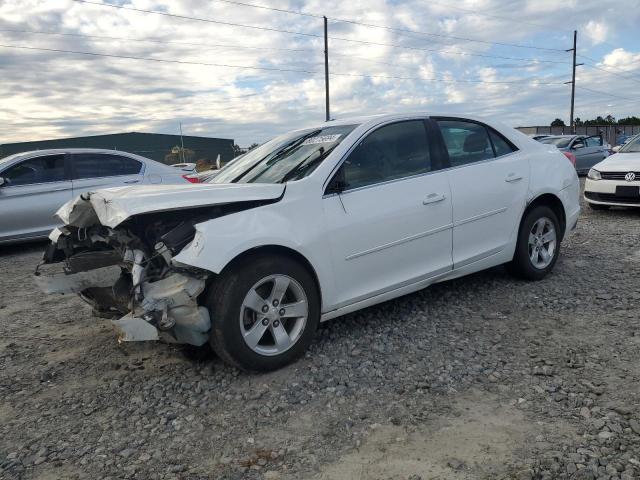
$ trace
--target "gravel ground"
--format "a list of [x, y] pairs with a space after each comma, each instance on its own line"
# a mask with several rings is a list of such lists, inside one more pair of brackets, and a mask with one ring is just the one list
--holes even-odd
[[597, 213], [584, 208], [576, 233], [563, 243], [562, 254], [552, 275], [537, 284], [512, 280], [501, 267], [439, 285], [322, 325], [307, 356], [289, 367], [269, 375], [246, 375], [222, 364], [217, 358], [199, 359], [181, 349], [161, 344], [118, 344], [108, 322], [92, 318], [88, 307], [75, 297], [44, 296], [37, 291], [30, 276], [44, 246], [36, 244], [2, 249], [0, 258], [0, 479], [102, 478], [173, 479], [441, 479], [640, 479], [640, 322], [639, 318], [640, 212], [618, 209]]

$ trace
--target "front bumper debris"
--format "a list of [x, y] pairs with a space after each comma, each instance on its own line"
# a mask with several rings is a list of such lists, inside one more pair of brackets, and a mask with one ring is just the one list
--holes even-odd
[[209, 273], [182, 265], [175, 265], [172, 260], [172, 252], [163, 242], [156, 242], [152, 250], [131, 231], [97, 226], [89, 229], [69, 227], [56, 231], [43, 262], [35, 271], [34, 280], [43, 292], [50, 294], [62, 294], [75, 293], [92, 306], [97, 316], [112, 318], [112, 322], [119, 334], [120, 341], [150, 341], [161, 340], [172, 343], [183, 343], [200, 346], [208, 341], [211, 324], [208, 309], [199, 305], [198, 298], [204, 290]]

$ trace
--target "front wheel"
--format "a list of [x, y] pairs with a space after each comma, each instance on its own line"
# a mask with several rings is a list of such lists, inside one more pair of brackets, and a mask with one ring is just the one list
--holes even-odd
[[553, 268], [559, 255], [561, 234], [559, 222], [556, 215], [551, 208], [541, 205], [534, 208], [526, 214], [520, 227], [514, 258], [507, 266], [508, 270], [516, 276], [529, 280], [542, 280]]
[[208, 292], [206, 302], [212, 317], [211, 344], [215, 352], [226, 362], [241, 369], [251, 371], [268, 371], [278, 369], [302, 355], [311, 342], [318, 325], [320, 316], [320, 301], [317, 287], [313, 278], [304, 266], [287, 256], [260, 254], [246, 257], [222, 272]]

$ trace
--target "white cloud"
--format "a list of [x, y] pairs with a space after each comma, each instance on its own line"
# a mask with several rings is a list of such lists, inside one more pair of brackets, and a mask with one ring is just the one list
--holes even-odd
[[591, 20], [581, 29], [581, 32], [584, 32], [587, 37], [593, 45], [601, 44], [607, 40], [609, 29], [605, 23]]
[[627, 51], [623, 48], [618, 48], [605, 55], [602, 63], [604, 66], [613, 67], [623, 70], [634, 70], [640, 68], [640, 52], [631, 52]]
[[[0, 125], [9, 125], [3, 132], [2, 142], [135, 130], [174, 133], [180, 119], [187, 133], [234, 138], [242, 145], [262, 141], [285, 130], [324, 119], [323, 39], [164, 17], [61, 0], [0, 0], [0, 43], [150, 58], [315, 72], [301, 73], [154, 62], [0, 48], [2, 75], [0, 86]], [[501, 0], [442, 1], [434, 4], [420, 0], [380, 0], [343, 2], [339, 0], [278, 0], [272, 6], [325, 14], [332, 18], [329, 25], [331, 73], [331, 84], [332, 116], [427, 109], [496, 115], [516, 124], [545, 123], [562, 114], [568, 102], [569, 65], [539, 62], [543, 60], [569, 62], [568, 53], [510, 47], [470, 41], [464, 38], [567, 49], [573, 25], [581, 25], [580, 38], [588, 36], [595, 46], [620, 38], [633, 38], [640, 12], [631, 8], [622, 20], [618, 10], [603, 8], [600, 0], [570, 0], [561, 4], [553, 0], [510, 0], [507, 9]], [[163, 10], [178, 14], [321, 35], [323, 20], [215, 2], [154, 0], [125, 0], [123, 4], [143, 9]], [[605, 69], [635, 73], [640, 67], [640, 55], [622, 42], [618, 49], [586, 54], [601, 59]], [[617, 91], [635, 88], [638, 83], [585, 68], [580, 71], [578, 85], [609, 92], [614, 79]], [[18, 29], [128, 38], [120, 41], [104, 39], [6, 32], [1, 30]], [[335, 17], [420, 32], [411, 34], [335, 21]], [[576, 105], [600, 100], [611, 103], [611, 98], [580, 90]], [[408, 47], [400, 48], [339, 40], [334, 37]], [[153, 39], [172, 43], [142, 42], [130, 39]], [[447, 8], [446, 3], [479, 13]], [[638, 113], [622, 110], [617, 116]], [[490, 83], [500, 81], [520, 82], [515, 84]], [[615, 32], [606, 26], [616, 24]]]

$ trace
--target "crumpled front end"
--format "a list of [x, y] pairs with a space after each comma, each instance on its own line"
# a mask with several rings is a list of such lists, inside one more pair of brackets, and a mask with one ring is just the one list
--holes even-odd
[[[195, 233], [195, 223], [202, 220], [203, 211], [187, 216], [180, 212], [153, 213], [128, 219], [113, 228], [102, 225], [88, 199], [80, 199], [64, 207], [67, 225], [52, 232], [51, 241], [35, 274], [35, 281], [44, 293], [63, 294], [76, 293], [93, 307], [94, 315], [111, 318], [123, 341], [158, 340], [196, 345], [202, 345], [207, 342], [211, 325], [208, 309], [198, 305], [198, 297], [204, 291], [210, 272], [176, 263], [172, 258], [192, 240]], [[205, 215], [209, 219], [213, 213], [208, 210]]]

